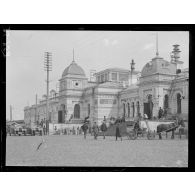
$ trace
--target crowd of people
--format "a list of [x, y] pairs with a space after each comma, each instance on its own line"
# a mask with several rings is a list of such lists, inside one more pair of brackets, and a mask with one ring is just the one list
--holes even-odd
[[[66, 128], [58, 130], [56, 126], [54, 128], [56, 134], [73, 135], [83, 135], [84, 137], [84, 139], [86, 139], [88, 134], [93, 136], [95, 141], [96, 140], [97, 140], [99, 133], [100, 131], [101, 133], [101, 137], [103, 134], [103, 139], [105, 139], [106, 135], [106, 131], [108, 130], [108, 126], [110, 125], [107, 124], [108, 120], [110, 124], [114, 124], [115, 126], [115, 131], [116, 141], [120, 138], [122, 142], [122, 138], [120, 126], [121, 123], [125, 122], [125, 117], [120, 117], [116, 119], [113, 117], [109, 117], [111, 118], [107, 120], [105, 115], [101, 125], [99, 127], [98, 124], [95, 122], [92, 123], [94, 124], [89, 125], [90, 121], [89, 122], [89, 117], [86, 117], [82, 126], [78, 127]], [[139, 121], [142, 120], [146, 120], [148, 119], [147, 114], [144, 114], [142, 117], [141, 113], [139, 113], [134, 122], [134, 130], [138, 131], [140, 129], [139, 125]], [[167, 111], [165, 108], [164, 110], [160, 107], [158, 112], [158, 116], [156, 117], [154, 117], [150, 120], [158, 120], [165, 119], [167, 115]], [[46, 129], [44, 125], [43, 129], [44, 135]]]

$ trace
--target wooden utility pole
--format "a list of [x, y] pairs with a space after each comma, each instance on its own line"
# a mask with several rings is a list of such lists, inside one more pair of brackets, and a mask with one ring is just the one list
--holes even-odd
[[45, 59], [44, 66], [44, 70], [47, 71], [47, 82], [46, 80], [47, 86], [47, 92], [46, 107], [46, 134], [49, 134], [49, 116], [48, 112], [49, 110], [49, 71], [53, 70], [52, 69], [52, 53], [48, 52], [45, 52], [45, 57], [44, 61]]
[[35, 123], [37, 126], [37, 93], [36, 95], [36, 101], [35, 114]]

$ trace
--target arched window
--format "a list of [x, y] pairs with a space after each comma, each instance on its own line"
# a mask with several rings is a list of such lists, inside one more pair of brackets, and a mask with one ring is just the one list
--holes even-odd
[[169, 106], [168, 101], [168, 96], [167, 93], [164, 97], [164, 109], [168, 109]]
[[74, 109], [74, 118], [80, 118], [80, 105], [79, 104], [75, 104]]
[[128, 102], [128, 117], [130, 117], [130, 104]]
[[177, 113], [180, 114], [181, 112], [181, 94], [179, 93], [177, 93]]
[[64, 123], [65, 122], [66, 108], [65, 104], [61, 104], [59, 108], [59, 111], [57, 107], [56, 109], [58, 110], [58, 123]]
[[152, 94], [148, 95], [148, 113], [147, 114], [149, 119], [151, 119], [153, 116], [153, 108], [152, 95], [150, 95]]
[[132, 117], [134, 117], [135, 111], [135, 107], [134, 102], [132, 102], [132, 106], [133, 112], [131, 113], [133, 113]]
[[123, 116], [125, 117], [126, 110], [125, 107], [125, 103], [123, 103]]
[[88, 117], [90, 114], [90, 104], [88, 104]]
[[140, 108], [139, 101], [137, 103], [137, 114], [139, 117], [140, 112]]

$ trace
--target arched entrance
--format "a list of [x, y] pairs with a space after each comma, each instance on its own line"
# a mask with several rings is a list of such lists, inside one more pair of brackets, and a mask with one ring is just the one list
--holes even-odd
[[169, 106], [169, 101], [168, 103], [169, 99], [169, 98], [167, 94], [164, 96], [164, 114], [165, 118], [168, 112]]
[[139, 116], [140, 112], [140, 108], [139, 101], [137, 103], [137, 116]]
[[130, 117], [130, 104], [128, 102], [128, 117]]
[[180, 114], [181, 112], [181, 94], [179, 93], [177, 93], [177, 114]]
[[134, 117], [135, 113], [135, 106], [133, 101], [132, 103], [132, 117]]
[[74, 118], [78, 119], [79, 117], [80, 119], [80, 105], [79, 104], [75, 104], [74, 109]]
[[123, 103], [123, 104], [123, 117], [127, 116], [126, 115], [125, 112], [126, 114], [125, 103]]
[[88, 116], [90, 116], [90, 104], [88, 104]]
[[58, 123], [64, 123], [65, 122], [65, 118], [66, 110], [65, 104], [61, 104], [59, 109], [58, 112]]
[[150, 95], [152, 94], [148, 95], [147, 99], [148, 101], [144, 103], [144, 114], [147, 114], [149, 120], [150, 119], [151, 119], [153, 115], [153, 108], [152, 95]]
[[168, 96], [167, 93], [164, 97], [164, 109], [168, 109], [169, 106], [168, 101]]

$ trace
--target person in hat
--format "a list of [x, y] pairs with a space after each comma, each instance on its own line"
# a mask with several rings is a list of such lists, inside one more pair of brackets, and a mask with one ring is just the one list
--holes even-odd
[[120, 137], [122, 142], [122, 137], [120, 133], [119, 121], [118, 123], [117, 121], [116, 130], [116, 140], [117, 142], [117, 138]]
[[46, 128], [44, 124], [43, 129], [43, 134], [46, 135]]
[[105, 139], [105, 133], [107, 130], [106, 122], [104, 121], [103, 121], [101, 126], [101, 130], [103, 133], [103, 139]]
[[88, 126], [86, 120], [85, 123], [81, 126], [83, 127], [81, 127], [84, 133], [84, 139], [86, 139], [87, 132]]
[[95, 121], [92, 128], [93, 129], [94, 135], [94, 139], [97, 140], [97, 139], [99, 128], [98, 126]]
[[162, 118], [163, 114], [163, 109], [160, 107], [158, 114], [158, 117], [159, 119]]

